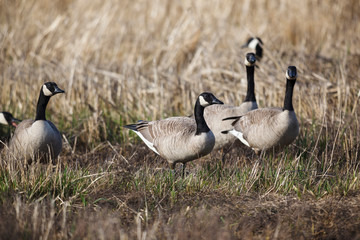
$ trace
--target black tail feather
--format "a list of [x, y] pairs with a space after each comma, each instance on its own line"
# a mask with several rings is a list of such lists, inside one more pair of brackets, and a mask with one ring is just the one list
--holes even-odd
[[236, 120], [241, 118], [243, 116], [232, 116], [234, 117], [229, 117], [222, 119], [222, 121], [231, 120]]
[[137, 120], [139, 121], [135, 124], [124, 125], [123, 127], [126, 128], [130, 129], [134, 131], [138, 131], [142, 128], [147, 126], [148, 122], [143, 120]]
[[137, 131], [138, 125], [136, 124], [128, 124], [130, 125], [125, 125], [122, 127], [127, 128], [131, 130], [136, 131]]

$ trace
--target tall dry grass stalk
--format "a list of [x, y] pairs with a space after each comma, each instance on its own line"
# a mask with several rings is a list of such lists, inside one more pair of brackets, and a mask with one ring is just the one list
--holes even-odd
[[258, 35], [265, 41], [265, 56], [256, 72], [256, 94], [261, 106], [281, 106], [284, 94], [284, 73], [287, 65], [296, 65], [299, 69], [299, 80], [295, 90], [295, 109], [303, 119], [321, 119], [324, 115], [332, 121], [339, 120], [342, 113], [357, 114], [359, 62], [359, 17], [360, 7], [358, 1], [334, 1], [330, 4], [326, 2], [301, 1], [295, 4], [291, 1], [196, 1], [173, 2], [169, 1], [106, 1], [70, 1], [39, 1], [31, 3], [24, 1], [2, 1], [0, 24], [1, 58], [1, 96], [0, 103], [3, 109], [12, 109], [18, 116], [29, 118], [34, 116], [39, 87], [45, 81], [55, 81], [67, 91], [66, 97], [53, 98], [49, 106], [49, 116], [56, 121], [63, 119], [65, 125], [72, 123], [77, 135], [86, 143], [86, 139], [104, 139], [106, 131], [102, 115], [104, 111], [114, 119], [122, 118], [126, 122], [139, 118], [155, 119], [176, 114], [190, 114], [197, 95], [203, 91], [211, 91], [226, 103], [239, 104], [245, 96], [245, 74], [243, 60], [246, 50], [238, 48], [249, 36]]

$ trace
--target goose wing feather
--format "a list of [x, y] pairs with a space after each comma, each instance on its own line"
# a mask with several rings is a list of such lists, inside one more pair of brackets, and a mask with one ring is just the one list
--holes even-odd
[[252, 148], [257, 149], [267, 149], [278, 145], [281, 146], [286, 145], [290, 143], [295, 139], [299, 132], [299, 125], [294, 112], [292, 111], [284, 111], [280, 108], [264, 108], [249, 112], [241, 117], [233, 123], [235, 130], [241, 132], [243, 137], [249, 144]]
[[255, 149], [260, 149], [267, 148], [274, 142], [272, 139], [276, 133], [273, 127], [277, 125], [277, 122], [275, 118], [276, 115], [281, 113], [283, 111], [279, 108], [263, 108], [261, 109], [254, 110], [238, 118], [233, 124], [235, 130], [241, 133], [243, 138], [245, 139], [249, 146]]
[[249, 111], [257, 108], [256, 102], [244, 102], [240, 106], [220, 105], [213, 105], [206, 107], [204, 113], [204, 117], [209, 127], [215, 135], [216, 142], [214, 148], [215, 149], [219, 149], [223, 147], [228, 144], [230, 144], [236, 140], [235, 136], [231, 134], [223, 133], [224, 130], [232, 129], [232, 121], [223, 121], [223, 119], [228, 117], [235, 116], [243, 115]]
[[170, 163], [185, 162], [196, 159], [209, 153], [214, 146], [215, 138], [212, 132], [204, 133], [195, 136], [196, 130], [196, 124], [195, 119], [188, 117], [171, 117], [166, 119], [148, 122], [144, 121], [138, 123], [136, 129], [140, 133], [138, 134], [150, 148], [163, 157]]

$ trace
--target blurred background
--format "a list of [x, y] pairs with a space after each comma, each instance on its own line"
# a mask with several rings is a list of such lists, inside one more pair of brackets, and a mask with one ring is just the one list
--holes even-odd
[[36, 1], [2, 0], [0, 4], [0, 101], [1, 109], [11, 111], [19, 118], [34, 118], [37, 99], [41, 84], [46, 81], [54, 81], [66, 91], [66, 95], [53, 98], [48, 107], [48, 115], [69, 138], [72, 143], [75, 138], [86, 146], [102, 140], [124, 141], [119, 125], [139, 119], [157, 119], [170, 116], [191, 114], [196, 97], [203, 91], [210, 91], [226, 103], [236, 105], [243, 101], [246, 91], [244, 59], [247, 50], [239, 48], [250, 36], [258, 36], [264, 41], [264, 56], [256, 71], [256, 96], [260, 107], [282, 105], [285, 82], [284, 74], [288, 65], [295, 65], [299, 70], [299, 76], [294, 95], [295, 110], [302, 119], [330, 117], [333, 121], [342, 113], [354, 113], [357, 102], [359, 89], [360, 43], [360, 4], [358, 0], [334, 1], [247, 0], [173, 1], [162, 0], [146, 1], [92, 1], [78, 0]]

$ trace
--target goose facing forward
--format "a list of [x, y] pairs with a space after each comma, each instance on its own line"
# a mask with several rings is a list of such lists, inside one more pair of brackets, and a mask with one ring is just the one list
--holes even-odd
[[59, 93], [64, 93], [65, 91], [59, 88], [55, 82], [46, 82], [41, 88], [37, 104], [36, 116], [35, 120], [29, 119], [23, 121], [18, 125], [10, 142], [10, 151], [12, 151], [16, 157], [20, 158], [24, 157], [28, 161], [38, 159], [44, 160], [54, 159], [58, 156], [62, 148], [62, 141], [61, 134], [53, 123], [45, 118], [45, 113], [46, 107], [51, 97]]
[[240, 106], [220, 105], [213, 105], [205, 108], [204, 113], [204, 117], [212, 132], [214, 133], [216, 142], [214, 148], [215, 150], [220, 149], [224, 147], [229, 144], [233, 143], [237, 138], [231, 134], [221, 133], [225, 130], [232, 129], [231, 121], [223, 121], [223, 119], [228, 117], [241, 115], [258, 108], [255, 95], [254, 88], [255, 88], [254, 77], [256, 58], [254, 53], [248, 53], [245, 58], [245, 62], [247, 74], [247, 93], [244, 102]]
[[297, 69], [293, 66], [289, 66], [286, 72], [286, 90], [283, 108], [264, 108], [251, 111], [241, 116], [225, 118], [224, 121], [236, 119], [232, 122], [233, 128], [229, 132], [240, 139], [243, 143], [257, 152], [278, 146], [280, 147], [288, 145], [295, 140], [299, 133], [299, 124], [293, 107], [292, 100], [293, 90], [297, 76]]
[[214, 104], [224, 104], [211, 93], [204, 92], [197, 99], [194, 109], [194, 114], [195, 118], [185, 117], [171, 117], [166, 119], [154, 121], [139, 121], [138, 123], [124, 126], [126, 128], [133, 130], [144, 142], [149, 148], [159, 155], [166, 159], [169, 164], [171, 169], [175, 168], [176, 163], [180, 162], [183, 163], [183, 171], [185, 168], [185, 164], [188, 162], [209, 154], [213, 149], [215, 142], [215, 137], [214, 135], [207, 125], [203, 116], [204, 110], [207, 106]]
[[249, 48], [255, 51], [256, 56], [257, 60], [261, 60], [263, 56], [263, 44], [262, 40], [258, 37], [252, 37], [248, 38], [247, 42], [240, 47], [245, 48]]
[[5, 112], [0, 112], [0, 124], [12, 126], [17, 127], [17, 122], [21, 121], [20, 120], [13, 117], [13, 115], [11, 113], [7, 112], [3, 111]]

